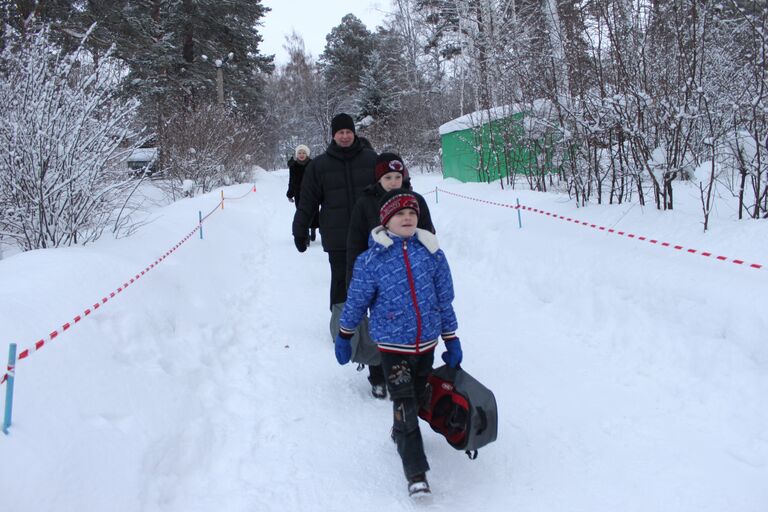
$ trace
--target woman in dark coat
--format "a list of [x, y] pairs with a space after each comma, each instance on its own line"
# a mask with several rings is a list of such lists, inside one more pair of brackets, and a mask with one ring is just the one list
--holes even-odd
[[[298, 210], [300, 199], [301, 185], [306, 168], [311, 161], [310, 155], [311, 151], [306, 145], [300, 144], [295, 149], [295, 155], [288, 160], [289, 176], [289, 181], [288, 190], [286, 194], [290, 202], [294, 202]], [[310, 225], [310, 241], [316, 240], [316, 231], [319, 226], [319, 216], [316, 214], [313, 218]]]
[[[369, 247], [369, 237], [371, 230], [380, 225], [380, 199], [391, 190], [402, 188], [412, 190], [407, 170], [399, 155], [392, 153], [383, 153], [378, 156], [375, 168], [376, 183], [364, 189], [362, 195], [356, 202], [352, 211], [347, 239], [347, 271], [346, 275], [347, 285], [350, 283], [356, 258]], [[371, 384], [373, 397], [386, 398], [386, 389], [383, 371], [381, 365], [369, 365], [369, 375], [368, 379]], [[412, 192], [419, 204], [419, 214], [417, 227], [435, 233], [428, 206], [425, 200], [420, 194]]]

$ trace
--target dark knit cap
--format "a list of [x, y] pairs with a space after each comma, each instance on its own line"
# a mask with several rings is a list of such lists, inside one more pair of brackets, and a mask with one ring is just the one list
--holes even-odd
[[350, 129], [354, 134], [355, 128], [354, 121], [351, 116], [345, 113], [340, 113], [333, 117], [331, 122], [331, 126], [332, 138], [335, 134], [335, 133], [342, 129]]
[[399, 172], [405, 179], [408, 175], [407, 170], [400, 156], [394, 153], [382, 153], [377, 158], [375, 169], [375, 177], [376, 181], [380, 181], [381, 177], [390, 172]]
[[399, 211], [406, 208], [410, 208], [416, 211], [416, 215], [420, 214], [418, 201], [415, 195], [409, 190], [400, 188], [391, 190], [384, 195], [380, 202], [380, 219], [381, 225], [385, 226], [394, 215]]

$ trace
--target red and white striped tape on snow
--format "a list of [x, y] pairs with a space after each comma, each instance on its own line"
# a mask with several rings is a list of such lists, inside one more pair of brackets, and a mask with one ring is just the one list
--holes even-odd
[[[54, 330], [45, 337], [35, 342], [33, 346], [23, 349], [18, 353], [17, 360], [23, 360], [44, 347], [47, 343], [51, 342], [64, 332], [85, 318], [89, 316], [157, 266], [194, 235], [201, 227], [200, 223], [175, 245], [143, 270], [127, 280], [115, 290], [106, 295], [96, 302], [90, 307], [85, 309], [82, 313], [76, 316], [69, 322], [64, 323], [58, 330]], [[9, 376], [13, 376], [14, 368], [9, 366], [6, 373], [0, 379], [0, 385], [4, 384]], [[221, 204], [221, 200], [201, 221], [205, 221], [208, 217], [218, 210]], [[232, 200], [241, 199], [251, 193], [256, 191], [255, 186], [244, 195], [236, 198], [226, 198]]]
[[[174, 252], [194, 234], [200, 228], [197, 226], [177, 244], [140, 272], [129, 279], [116, 289], [103, 297], [98, 301], [68, 322], [64, 323], [59, 329], [51, 332], [45, 337], [40, 339], [30, 347], [22, 350], [18, 353], [17, 360], [22, 360], [27, 358], [32, 354], [43, 348], [47, 343], [51, 342], [61, 334], [65, 332], [93, 313], [134, 283], [158, 265]], [[0, 378], [0, 386], [4, 383], [10, 375], [14, 375], [9, 371]]]
[[741, 259], [718, 255], [711, 252], [688, 248], [681, 245], [664, 242], [644, 236], [613, 229], [550, 212], [543, 210], [522, 205], [514, 205], [485, 200], [459, 194], [438, 188], [439, 191], [450, 195], [482, 203], [515, 209], [520, 209], [529, 211], [576, 224], [628, 238], [647, 242], [652, 244], [670, 248], [691, 254], [698, 254], [705, 257], [710, 257], [719, 261], [730, 262], [742, 266], [746, 266], [750, 268], [759, 269], [765, 268], [764, 265], [756, 263], [748, 263]]

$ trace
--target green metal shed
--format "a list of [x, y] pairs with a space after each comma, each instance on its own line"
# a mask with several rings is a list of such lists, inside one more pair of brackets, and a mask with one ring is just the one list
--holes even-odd
[[551, 103], [545, 100], [537, 100], [527, 105], [507, 105], [474, 112], [460, 117], [442, 125], [439, 129], [441, 140], [443, 176], [455, 178], [463, 182], [490, 182], [514, 174], [525, 174], [541, 171], [542, 167], [551, 168], [552, 143], [556, 138], [551, 128], [553, 111]]

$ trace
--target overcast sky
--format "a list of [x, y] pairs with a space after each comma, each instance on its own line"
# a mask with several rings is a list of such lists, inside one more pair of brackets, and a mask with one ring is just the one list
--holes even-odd
[[335, 26], [339, 25], [343, 16], [351, 12], [365, 23], [371, 32], [380, 24], [383, 17], [382, 11], [389, 8], [389, 0], [263, 0], [262, 4], [272, 9], [262, 20], [263, 24], [260, 31], [264, 39], [260, 48], [262, 55], [275, 54], [275, 62], [281, 64], [287, 62], [287, 55], [282, 47], [288, 34], [294, 29], [303, 37], [307, 50], [316, 58], [321, 54], [326, 44], [325, 37]]

